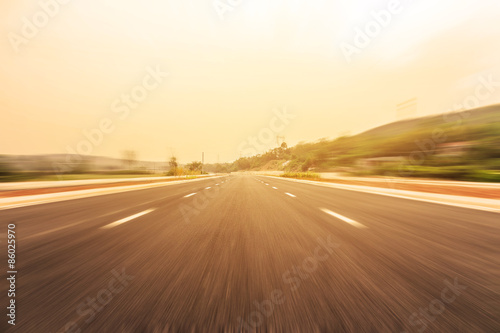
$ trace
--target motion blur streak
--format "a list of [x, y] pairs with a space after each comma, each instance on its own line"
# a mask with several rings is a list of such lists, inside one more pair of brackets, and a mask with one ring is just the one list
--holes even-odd
[[[126, 267], [126, 274], [135, 277], [86, 323], [84, 317], [77, 323], [82, 332], [234, 332], [238, 331], [309, 332], [416, 332], [424, 327], [430, 332], [494, 332], [500, 328], [498, 269], [499, 214], [495, 213], [318, 186], [256, 176], [232, 175], [208, 201], [207, 207], [186, 224], [178, 208], [190, 193], [215, 190], [214, 185], [222, 180], [209, 178], [194, 182], [0, 211], [2, 231], [8, 222], [16, 221], [20, 239], [18, 301], [20, 305], [18, 326], [8, 328], [1, 322], [3, 332], [60, 332], [68, 322], [78, 320], [77, 307], [89, 297], [94, 299], [99, 290], [107, 290], [113, 268]], [[101, 229], [105, 225], [154, 207], [154, 211], [110, 229]], [[367, 227], [360, 229], [325, 213], [318, 206], [361, 223]], [[59, 230], [58, 226], [92, 217], [87, 222]], [[51, 233], [30, 237], [48, 228], [55, 230]], [[284, 193], [294, 193], [297, 197], [291, 198]], [[7, 285], [1, 284], [3, 294]], [[336, 243], [329, 247], [327, 241]]]

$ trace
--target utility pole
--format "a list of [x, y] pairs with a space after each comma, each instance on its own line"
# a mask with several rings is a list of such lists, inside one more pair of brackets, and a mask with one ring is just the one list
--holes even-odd
[[204, 159], [204, 152], [202, 152], [202, 161], [201, 172], [203, 175], [203, 171]]

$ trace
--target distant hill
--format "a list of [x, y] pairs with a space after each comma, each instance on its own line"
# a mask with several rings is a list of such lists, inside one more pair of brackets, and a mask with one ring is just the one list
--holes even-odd
[[500, 104], [468, 110], [399, 121], [380, 126], [352, 136], [345, 136], [332, 140], [320, 140], [316, 142], [301, 143], [289, 148], [275, 148], [263, 154], [237, 160], [231, 165], [225, 165], [228, 170], [263, 170], [275, 165], [278, 170], [287, 171], [318, 171], [349, 170], [359, 174], [398, 174], [401, 162], [409, 165], [404, 168], [411, 168], [411, 176], [496, 181], [500, 180]]
[[457, 116], [464, 119], [463, 125], [482, 125], [500, 122], [500, 104], [487, 106], [459, 112], [455, 112], [452, 114], [442, 114], [403, 120], [387, 124], [368, 130], [357, 135], [359, 137], [382, 136], [397, 136], [424, 127], [428, 128], [442, 126], [454, 122], [457, 118]]

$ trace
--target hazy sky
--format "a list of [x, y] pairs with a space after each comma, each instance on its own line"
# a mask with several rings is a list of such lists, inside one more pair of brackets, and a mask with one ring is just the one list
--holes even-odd
[[[258, 146], [273, 147], [275, 135], [283, 135], [288, 145], [360, 131], [409, 116], [414, 117], [446, 111], [475, 93], [481, 78], [500, 83], [500, 2], [496, 0], [467, 1], [451, 0], [385, 1], [321, 0], [154, 0], [144, 1], [112, 0], [66, 0], [61, 4], [55, 0], [3, 0], [0, 4], [0, 79], [0, 154], [64, 153], [72, 149], [89, 150], [91, 154], [118, 157], [124, 149], [137, 150], [139, 159], [163, 161], [173, 153], [183, 162], [200, 159], [203, 150], [206, 162], [231, 161], [253, 144], [247, 137], [257, 137]], [[500, 101], [500, 85], [491, 84], [484, 88], [478, 101], [482, 105]], [[395, 105], [417, 97], [416, 112], [398, 113]], [[274, 119], [276, 110], [285, 110], [295, 117], [284, 122]], [[92, 131], [94, 143], [89, 143], [83, 131]], [[92, 130], [100, 126], [107, 132], [101, 135]], [[169, 72], [166, 78], [151, 71]], [[368, 30], [369, 35], [363, 36], [358, 32]], [[265, 141], [270, 134], [273, 143]], [[126, 97], [135, 94], [128, 103]]]

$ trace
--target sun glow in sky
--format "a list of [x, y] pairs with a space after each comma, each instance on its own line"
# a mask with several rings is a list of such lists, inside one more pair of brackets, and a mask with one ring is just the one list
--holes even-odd
[[[203, 150], [207, 162], [230, 161], [238, 157], [240, 143], [269, 126], [275, 108], [285, 107], [296, 116], [280, 133], [289, 145], [347, 133], [353, 134], [382, 124], [398, 120], [396, 105], [411, 98], [418, 98], [418, 110], [412, 117], [445, 112], [473, 91], [479, 75], [500, 77], [498, 62], [500, 58], [500, 3], [496, 0], [399, 1], [399, 10], [377, 34], [348, 61], [341, 50], [342, 43], [354, 44], [357, 30], [374, 21], [373, 12], [387, 11], [392, 1], [313, 0], [242, 0], [223, 13], [223, 21], [210, 0], [155, 0], [145, 1], [105, 0], [70, 1], [54, 6], [55, 0], [7, 0], [0, 3], [0, 76], [2, 84], [0, 91], [0, 154], [28, 154], [65, 153], [85, 138], [83, 132], [98, 128], [102, 119], [111, 119], [114, 129], [92, 148], [92, 155], [119, 157], [123, 149], [137, 150], [139, 159], [164, 161], [173, 151], [183, 163], [199, 159]], [[155, 67], [170, 74], [122, 119], [113, 107], [113, 103], [143, 84], [144, 77]], [[40, 3], [46, 3], [52, 16], [27, 37], [26, 21], [32, 22], [42, 10]], [[481, 105], [500, 102], [500, 90], [486, 100], [480, 100]]]

